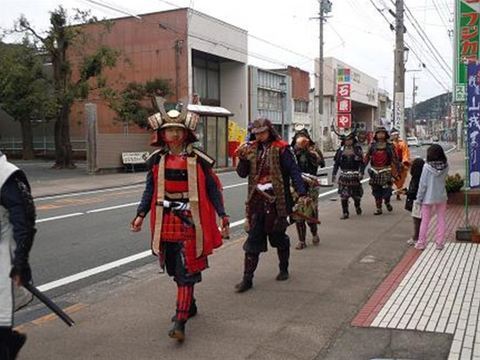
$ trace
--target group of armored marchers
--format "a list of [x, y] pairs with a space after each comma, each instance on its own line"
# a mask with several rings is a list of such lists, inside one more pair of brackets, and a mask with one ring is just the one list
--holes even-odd
[[[221, 183], [213, 170], [214, 160], [193, 145], [197, 140], [195, 133], [198, 117], [185, 109], [180, 112], [174, 109], [166, 112], [160, 102], [160, 112], [148, 118], [150, 128], [154, 130], [154, 139], [152, 145], [160, 147], [148, 159], [147, 164], [149, 169], [145, 189], [136, 215], [131, 224], [132, 231], [140, 231], [145, 217], [150, 211], [151, 238], [152, 250], [158, 257], [161, 265], [178, 285], [176, 312], [172, 318], [173, 326], [169, 332], [169, 336], [180, 341], [185, 340], [185, 325], [188, 319], [196, 315], [197, 307], [194, 295], [194, 285], [201, 281], [201, 272], [208, 267], [207, 259], [229, 233], [229, 217], [225, 212]], [[242, 293], [252, 288], [254, 275], [261, 253], [267, 251], [267, 241], [278, 251], [279, 271], [276, 280], [283, 281], [289, 278], [290, 239], [286, 232], [288, 225], [295, 223], [298, 234], [298, 242], [295, 248], [301, 250], [306, 247], [307, 224], [311, 232], [313, 245], [319, 245], [318, 224], [319, 168], [325, 167], [325, 161], [321, 151], [304, 128], [297, 130], [290, 145], [281, 139], [270, 120], [261, 117], [250, 123], [247, 140], [235, 151], [239, 160], [236, 170], [239, 176], [248, 180], [245, 227], [248, 236], [243, 246], [244, 254], [244, 268], [242, 280], [235, 287], [235, 292]], [[341, 145], [334, 156], [333, 182], [337, 181], [342, 207], [342, 220], [349, 217], [348, 201], [352, 197], [357, 215], [361, 215], [362, 180], [366, 166], [370, 164], [369, 174], [372, 191], [377, 206], [375, 214], [381, 215], [383, 202], [388, 211], [393, 211], [390, 201], [394, 179], [399, 190], [397, 197], [402, 192], [409, 165], [408, 146], [398, 138], [398, 131], [387, 132], [385, 128], [378, 128], [372, 143], [364, 156], [362, 148], [357, 142], [355, 131], [341, 137]], [[221, 226], [217, 227], [216, 214], [221, 220]]]
[[[153, 131], [152, 145], [158, 147], [147, 160], [148, 170], [145, 189], [135, 216], [130, 225], [132, 231], [137, 232], [141, 230], [145, 216], [150, 212], [151, 248], [161, 265], [177, 284], [176, 311], [172, 318], [173, 325], [168, 334], [173, 339], [184, 342], [186, 321], [197, 314], [193, 285], [201, 281], [202, 273], [208, 266], [208, 257], [229, 235], [229, 218], [225, 210], [221, 183], [214, 171], [214, 160], [193, 145], [198, 140], [195, 131], [199, 116], [187, 111], [186, 106], [179, 110], [164, 111], [164, 99], [158, 102], [160, 112], [148, 118], [148, 125]], [[290, 145], [282, 140], [269, 119], [261, 118], [250, 123], [248, 138], [236, 151], [239, 162], [236, 170], [239, 176], [248, 179], [245, 228], [248, 235], [244, 244], [244, 267], [243, 278], [235, 287], [236, 292], [242, 293], [252, 288], [254, 273], [258, 265], [260, 253], [267, 251], [267, 241], [277, 250], [279, 265], [278, 282], [289, 278], [290, 239], [286, 232], [288, 225], [295, 223], [298, 234], [297, 250], [306, 248], [307, 224], [311, 232], [313, 245], [319, 245], [318, 224], [319, 168], [325, 167], [324, 157], [306, 129], [297, 129]], [[12, 282], [19, 286], [31, 283], [29, 256], [35, 233], [35, 208], [26, 176], [0, 153], [0, 354], [3, 359], [15, 359], [27, 337], [12, 329], [14, 300]], [[369, 181], [376, 204], [375, 215], [381, 215], [383, 203], [388, 211], [392, 211], [391, 199], [393, 183], [397, 188], [397, 197], [402, 193], [410, 164], [408, 146], [400, 139], [396, 130], [389, 132], [384, 128], [378, 128], [365, 154], [354, 131], [340, 136], [341, 144], [334, 157], [332, 182], [337, 183], [342, 209], [341, 219], [349, 219], [349, 197], [353, 199], [356, 214], [361, 215], [362, 181], [366, 167], [369, 163]], [[221, 227], [217, 223], [217, 215], [221, 220]]]

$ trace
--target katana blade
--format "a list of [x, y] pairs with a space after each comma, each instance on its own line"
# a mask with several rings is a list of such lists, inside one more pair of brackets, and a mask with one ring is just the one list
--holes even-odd
[[44, 304], [63, 321], [70, 327], [76, 323], [63, 311], [63, 310], [44, 294], [34, 286], [29, 283], [23, 285], [25, 289], [26, 289], [30, 292]]

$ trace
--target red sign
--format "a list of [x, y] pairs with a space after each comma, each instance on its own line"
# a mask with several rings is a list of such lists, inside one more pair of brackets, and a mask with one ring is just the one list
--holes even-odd
[[351, 114], [349, 113], [345, 114], [337, 114], [337, 128], [351, 128], [352, 125]]
[[349, 84], [337, 84], [337, 98], [349, 98], [351, 94], [351, 85]]
[[351, 111], [351, 100], [347, 98], [338, 98], [337, 105], [337, 111], [340, 113], [350, 113]]

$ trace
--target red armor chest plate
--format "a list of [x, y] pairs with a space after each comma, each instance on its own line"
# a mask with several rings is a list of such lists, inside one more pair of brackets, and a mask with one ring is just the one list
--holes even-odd
[[177, 155], [167, 155], [165, 165], [165, 191], [170, 193], [183, 192], [188, 192], [187, 160], [185, 156]]

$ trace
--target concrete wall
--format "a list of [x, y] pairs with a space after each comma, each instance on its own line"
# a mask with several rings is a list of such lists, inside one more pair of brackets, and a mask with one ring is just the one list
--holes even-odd
[[[324, 61], [324, 96], [332, 96], [336, 93], [334, 76], [337, 68], [351, 68], [352, 100], [369, 106], [377, 107], [378, 103], [378, 80], [377, 80], [365, 73], [335, 58], [328, 57]], [[318, 61], [316, 61], [316, 71], [318, 74]], [[318, 80], [316, 85], [318, 89]]]
[[97, 133], [97, 169], [114, 169], [123, 167], [121, 159], [121, 152], [130, 152], [145, 151], [152, 152], [154, 149], [149, 145], [150, 139], [150, 135], [145, 133], [143, 134], [130, 134], [126, 135], [122, 134], [113, 134]]
[[248, 90], [247, 86], [248, 80], [247, 65], [242, 63], [234, 62], [224, 62], [220, 64], [220, 93], [221, 97], [220, 102], [222, 107], [224, 107], [233, 113], [235, 115], [230, 119], [237, 123], [241, 128], [247, 128], [248, 124]]
[[194, 49], [229, 59], [246, 64], [248, 61], [248, 35], [247, 31], [202, 13], [189, 9], [188, 12], [188, 41], [190, 48]]

